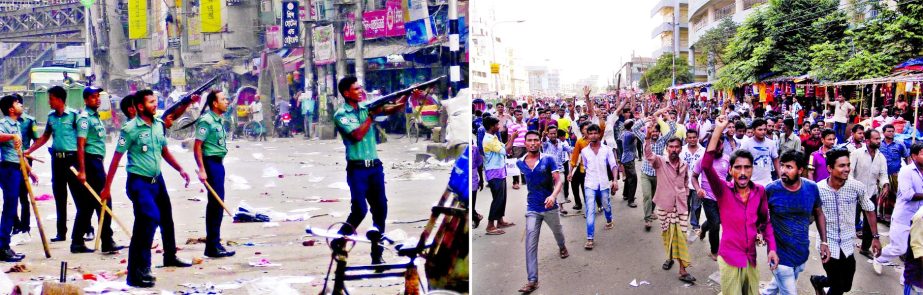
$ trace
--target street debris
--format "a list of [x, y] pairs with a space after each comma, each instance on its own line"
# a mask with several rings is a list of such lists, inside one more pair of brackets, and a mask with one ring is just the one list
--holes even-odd
[[231, 175], [227, 176], [228, 180], [227, 180], [232, 190], [248, 190], [252, 188], [249, 184], [248, 186], [248, 181], [244, 178], [240, 176], [236, 175]]
[[26, 265], [22, 263], [18, 263], [8, 269], [5, 273], [17, 273], [30, 272], [30, 271]]
[[48, 201], [53, 199], [53, 197], [51, 195], [47, 194], [43, 194], [41, 195], [36, 197], [35, 200], [38, 201]]
[[267, 258], [257, 258], [259, 257], [251, 259], [248, 263], [249, 265], [253, 267], [270, 267], [281, 266], [281, 264], [278, 264], [270, 262]]
[[342, 190], [346, 190], [348, 191], [350, 189], [347, 183], [345, 182], [335, 182], [327, 185], [328, 188], [338, 189]]
[[259, 160], [263, 160], [265, 158], [263, 154], [261, 153], [255, 153], [251, 154], [254, 159]]
[[282, 175], [280, 171], [276, 168], [271, 166], [268, 166], [263, 169], [262, 176], [264, 178], [274, 178], [278, 177]]

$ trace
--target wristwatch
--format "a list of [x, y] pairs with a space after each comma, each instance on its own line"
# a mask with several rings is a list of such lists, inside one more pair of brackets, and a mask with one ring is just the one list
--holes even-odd
[[825, 241], [820, 243], [822, 245], [829, 246], [829, 244]]
[[873, 237], [873, 239], [879, 239], [880, 235], [878, 234], [874, 234]]

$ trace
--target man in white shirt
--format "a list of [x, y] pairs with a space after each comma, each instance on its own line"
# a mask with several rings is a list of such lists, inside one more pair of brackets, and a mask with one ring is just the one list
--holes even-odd
[[834, 113], [833, 117], [835, 134], [837, 138], [837, 143], [843, 143], [847, 139], [845, 134], [847, 126], [849, 114], [856, 108], [844, 99], [843, 95], [838, 95], [833, 103], [829, 101], [829, 97], [825, 97], [825, 103], [834, 107]]
[[751, 126], [753, 130], [754, 137], [744, 139], [740, 148], [750, 151], [754, 157], [752, 181], [765, 187], [772, 181], [772, 171], [779, 171], [779, 156], [776, 143], [766, 137], [767, 131], [766, 121], [762, 119], [755, 119]]
[[[864, 133], [869, 139], [866, 145], [855, 150], [850, 153], [850, 176], [855, 179], [866, 185], [866, 194], [873, 204], [877, 204], [880, 197], [888, 195], [891, 188], [888, 177], [887, 165], [887, 161], [883, 155], [879, 150], [882, 136], [878, 130], [870, 129]], [[859, 253], [871, 258], [870, 248], [873, 237], [867, 219], [862, 223], [862, 242]]]
[[[698, 131], [694, 129], [691, 129], [686, 131], [686, 143], [683, 147], [680, 153], [680, 159], [685, 163], [689, 170], [688, 175], [693, 175], [693, 168], [700, 160], [704, 155], [705, 150], [699, 143]], [[689, 195], [687, 200], [691, 226], [693, 231], [695, 231], [695, 235], [687, 235], [690, 237], [698, 236], [698, 232], [700, 231], [699, 220], [698, 220], [703, 202], [697, 197], [697, 192], [692, 184], [692, 177], [690, 177], [687, 186], [689, 189]]]
[[596, 207], [595, 202], [597, 195], [602, 199], [604, 214], [607, 222], [605, 228], [608, 230], [613, 228], [610, 189], [615, 192], [618, 188], [617, 182], [609, 180], [607, 170], [611, 170], [614, 179], [619, 179], [618, 168], [618, 163], [612, 150], [601, 144], [601, 128], [595, 124], [591, 124], [587, 129], [587, 138], [590, 144], [580, 152], [580, 160], [584, 165], [586, 174], [584, 179], [585, 201], [585, 213], [587, 225], [587, 241], [584, 249], [591, 250], [595, 247], [594, 240]]

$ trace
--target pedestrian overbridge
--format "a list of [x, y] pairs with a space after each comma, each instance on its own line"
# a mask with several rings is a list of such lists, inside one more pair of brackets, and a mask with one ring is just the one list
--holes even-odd
[[77, 1], [69, 3], [57, 4], [30, 7], [12, 11], [0, 12], [0, 42], [35, 42], [58, 43], [84, 43], [84, 7]]

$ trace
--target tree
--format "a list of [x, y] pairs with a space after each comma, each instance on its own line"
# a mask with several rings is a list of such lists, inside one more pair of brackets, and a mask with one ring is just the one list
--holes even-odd
[[897, 5], [896, 9], [889, 9], [876, 2], [868, 4], [869, 8], [879, 12], [875, 18], [865, 20], [852, 29], [845, 31], [846, 38], [842, 39], [836, 44], [812, 47], [812, 72], [817, 73], [819, 78], [832, 81], [860, 79], [885, 76], [889, 74], [894, 66], [910, 58], [916, 57], [923, 53], [923, 4], [916, 2], [906, 1]]
[[[665, 53], [659, 58], [654, 65], [645, 72], [640, 81], [640, 86], [647, 91], [653, 93], [663, 93], [672, 85], [673, 79], [673, 53]], [[675, 66], [676, 84], [688, 83], [693, 81], [693, 75], [685, 59], [680, 58], [676, 60]]]
[[745, 20], [727, 46], [723, 57], [727, 65], [719, 71], [717, 85], [718, 89], [727, 89], [743, 83], [750, 83], [772, 76], [794, 76], [806, 74], [812, 69], [811, 46], [841, 39], [848, 25], [846, 14], [838, 10], [838, 0], [770, 0], [765, 7], [758, 9]]
[[[722, 19], [718, 25], [706, 31], [693, 46], [698, 52], [702, 52], [707, 56], [712, 55], [715, 59], [714, 61], [715, 65], [724, 65], [725, 61], [721, 56], [727, 46], [729, 41], [735, 36], [738, 25], [729, 17]], [[708, 61], [703, 59], [701, 65], [708, 66]]]

